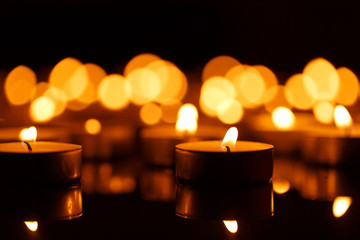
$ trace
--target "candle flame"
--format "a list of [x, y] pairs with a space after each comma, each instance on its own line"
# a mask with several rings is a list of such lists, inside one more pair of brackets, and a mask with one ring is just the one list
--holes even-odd
[[33, 126], [29, 128], [26, 128], [22, 129], [19, 135], [20, 140], [23, 141], [35, 141], [37, 136], [37, 131], [35, 127]]
[[289, 109], [285, 107], [277, 107], [272, 113], [272, 120], [274, 124], [276, 127], [277, 128], [281, 130], [287, 130], [293, 128], [293, 127], [295, 123], [295, 117], [292, 111]]
[[340, 129], [349, 130], [353, 127], [353, 122], [351, 117], [349, 113], [345, 107], [341, 105], [337, 105], [334, 111], [334, 118], [336, 126]]
[[37, 231], [38, 227], [38, 222], [36, 221], [26, 221], [24, 222], [26, 226], [27, 226], [29, 230], [34, 232]]
[[192, 104], [187, 103], [182, 106], [178, 112], [178, 119], [176, 123], [176, 132], [181, 134], [185, 134], [186, 133], [192, 135], [197, 131], [198, 112], [195, 106]]
[[223, 140], [221, 144], [221, 149], [222, 147], [223, 151], [228, 151], [235, 148], [237, 139], [238, 137], [238, 129], [235, 127], [231, 127], [227, 132], [225, 135]]
[[236, 233], [238, 230], [238, 224], [236, 220], [223, 220], [224, 225], [225, 225], [229, 232], [234, 233]]
[[336, 197], [333, 203], [333, 215], [338, 218], [344, 215], [350, 206], [352, 202], [352, 198], [347, 196], [340, 196]]

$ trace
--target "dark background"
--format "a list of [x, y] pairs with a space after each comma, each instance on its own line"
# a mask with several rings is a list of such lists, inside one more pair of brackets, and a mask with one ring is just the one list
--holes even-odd
[[165, 59], [172, 61], [185, 71], [201, 67], [209, 60], [218, 55], [225, 54], [233, 56], [243, 63], [254, 64], [263, 64], [276, 71], [299, 72], [310, 59], [317, 57], [325, 57], [337, 67], [346, 66], [356, 72], [360, 71], [359, 60], [360, 56], [359, 17], [359, 4], [354, 2], [337, 1], [337, 2], [307, 0], [303, 1], [283, 0], [270, 1], [260, 0], [231, 1], [227, 0], [206, 1], [154, 0], [130, 0], [120, 1], [100, 0], [98, 1], [15, 1], [0, 3], [0, 68], [10, 69], [18, 65], [23, 64], [35, 69], [45, 65], [54, 65], [64, 57], [73, 56], [84, 62], [95, 62], [110, 72], [125, 63], [138, 53], [147, 52], [154, 53]]

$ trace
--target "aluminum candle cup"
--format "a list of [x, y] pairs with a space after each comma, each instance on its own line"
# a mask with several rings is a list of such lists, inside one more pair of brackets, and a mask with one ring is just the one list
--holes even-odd
[[360, 143], [360, 134], [354, 134], [349, 136], [345, 136], [344, 132], [331, 132], [327, 133], [318, 133], [310, 134], [304, 139], [303, 146], [303, 158], [310, 163], [335, 166], [342, 165], [360, 165], [359, 156], [360, 158], [360, 153], [359, 149]]
[[52, 220], [56, 221], [61, 220], [69, 220], [82, 216], [82, 197], [80, 184], [76, 185], [56, 188], [40, 188], [32, 187], [34, 188], [24, 187], [6, 187], [2, 188], [3, 192], [2, 193], [4, 197], [0, 199], [0, 208], [1, 212], [0, 216], [3, 220], [30, 221]]
[[0, 158], [2, 162], [2, 167], [3, 171], [0, 175], [1, 184], [18, 185], [37, 183], [37, 186], [51, 184], [71, 184], [79, 181], [81, 176], [82, 156], [82, 147], [79, 145], [65, 143], [53, 142], [38, 141], [36, 142], [29, 142], [31, 150], [22, 142], [0, 143]]
[[226, 128], [206, 126], [199, 126], [197, 132], [193, 135], [187, 135], [176, 133], [174, 125], [169, 125], [167, 126], [160, 126], [148, 128], [143, 129], [140, 134], [141, 138], [144, 160], [148, 163], [152, 165], [165, 166], [173, 166], [175, 161], [175, 152], [174, 147], [178, 144], [191, 141], [210, 140], [220, 139], [224, 137], [224, 132], [226, 132]]
[[244, 141], [237, 141], [235, 147], [228, 152], [221, 150], [221, 141], [199, 141], [180, 144], [176, 146], [176, 176], [179, 181], [202, 182], [215, 182], [215, 183], [231, 181], [244, 182], [252, 182], [267, 183], [272, 179], [273, 163], [273, 145], [264, 143]]

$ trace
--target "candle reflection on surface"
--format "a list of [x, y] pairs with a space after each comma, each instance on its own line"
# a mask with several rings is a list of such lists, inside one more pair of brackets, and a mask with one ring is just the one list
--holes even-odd
[[236, 220], [223, 220], [224, 225], [225, 225], [229, 232], [234, 233], [236, 233], [238, 230], [238, 224]]
[[36, 221], [26, 221], [24, 222], [26, 226], [27, 226], [29, 230], [34, 232], [37, 231], [38, 227], [38, 222]]
[[346, 213], [352, 202], [352, 198], [347, 196], [339, 196], [337, 197], [336, 197], [333, 203], [333, 215], [337, 218], [341, 217], [342, 216]]

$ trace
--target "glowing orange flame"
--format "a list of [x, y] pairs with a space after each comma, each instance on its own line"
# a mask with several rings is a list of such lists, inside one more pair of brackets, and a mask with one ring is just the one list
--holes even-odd
[[273, 190], [278, 194], [283, 194], [287, 192], [288, 190], [289, 192], [290, 186], [291, 188], [290, 182], [286, 180], [282, 180], [278, 179], [279, 180], [273, 180]]
[[99, 133], [100, 133], [102, 126], [101, 128], [101, 123], [96, 119], [92, 119], [94, 118], [90, 119], [89, 119], [86, 121], [84, 126], [87, 133], [88, 132], [90, 134], [95, 135]]
[[272, 120], [274, 124], [278, 129], [283, 130], [287, 130], [293, 128], [293, 127], [295, 123], [295, 117], [291, 110], [285, 107], [278, 107], [273, 111], [272, 116]]
[[26, 226], [27, 226], [29, 230], [34, 232], [37, 231], [38, 227], [38, 222], [36, 221], [26, 221], [24, 222]]
[[351, 130], [353, 123], [352, 119], [349, 113], [345, 107], [341, 105], [337, 105], [334, 111], [334, 118], [336, 126], [340, 129], [349, 130]]
[[33, 126], [29, 128], [26, 128], [22, 129], [20, 133], [19, 134], [19, 139], [22, 141], [35, 141], [37, 136], [37, 131], [35, 127]]
[[223, 222], [229, 232], [234, 233], [236, 233], [238, 230], [238, 224], [236, 220], [223, 220]]
[[333, 215], [338, 218], [344, 215], [350, 206], [352, 202], [352, 198], [347, 196], [340, 196], [336, 197], [333, 203]]
[[238, 129], [235, 127], [231, 127], [227, 132], [224, 137], [223, 142], [222, 140], [221, 147], [223, 151], [225, 151], [230, 150], [235, 148], [237, 139], [238, 137]]
[[178, 119], [176, 123], [176, 132], [179, 133], [183, 134], [185, 133], [193, 135], [197, 130], [198, 111], [197, 111], [196, 107], [192, 104], [187, 103], [182, 106], [178, 112]]

